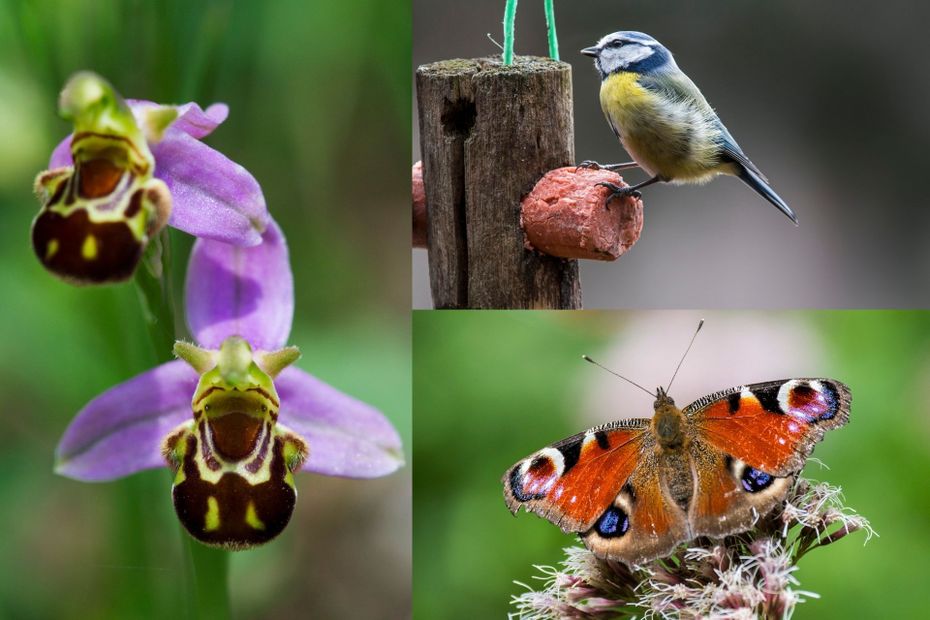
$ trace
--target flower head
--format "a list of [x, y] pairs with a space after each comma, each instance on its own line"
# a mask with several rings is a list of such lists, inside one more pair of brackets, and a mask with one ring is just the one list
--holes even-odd
[[239, 549], [262, 543], [276, 536], [287, 524], [297, 499], [292, 474], [301, 469], [327, 475], [367, 478], [389, 474], [403, 463], [398, 433], [379, 411], [325, 384], [291, 364], [300, 356], [297, 348], [286, 346], [293, 316], [293, 287], [285, 238], [276, 224], [270, 220], [259, 246], [242, 247], [200, 238], [191, 252], [186, 290], [187, 319], [197, 345], [179, 342], [174, 349], [180, 359], [157, 367], [106, 391], [84, 407], [65, 432], [58, 447], [56, 472], [83, 481], [111, 480], [147, 468], [169, 465], [175, 472], [173, 499], [178, 517], [192, 535], [205, 543]]
[[168, 107], [145, 101], [125, 101], [102, 77], [84, 71], [73, 76], [62, 91], [59, 106], [62, 117], [73, 122], [75, 131], [54, 149], [48, 170], [37, 176], [35, 188], [42, 207], [33, 224], [33, 246], [39, 260], [52, 273], [74, 284], [98, 284], [125, 280], [132, 275], [150, 239], [168, 224], [197, 236], [245, 246], [258, 245], [269, 218], [260, 186], [246, 170], [199, 141], [213, 131], [228, 115], [227, 106], [218, 103], [204, 111], [194, 103]]
[[617, 562], [602, 560], [583, 547], [568, 547], [561, 568], [541, 567], [543, 587], [537, 591], [521, 583], [528, 591], [512, 598], [517, 611], [510, 617], [531, 620], [563, 618], [607, 619], [634, 617], [657, 618], [789, 618], [797, 604], [818, 595], [797, 588], [800, 584], [794, 575], [799, 559], [810, 550], [827, 545], [859, 529], [865, 529], [868, 540], [873, 533], [868, 521], [843, 505], [840, 490], [827, 484], [798, 479], [782, 506], [760, 520], [751, 531], [719, 540], [700, 538], [680, 548], [671, 556], [633, 567]]

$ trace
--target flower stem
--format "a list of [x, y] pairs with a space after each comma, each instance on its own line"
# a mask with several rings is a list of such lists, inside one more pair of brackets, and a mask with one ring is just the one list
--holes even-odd
[[152, 239], [136, 272], [135, 279], [143, 314], [156, 357], [160, 363], [173, 359], [173, 348], [175, 340], [175, 329], [173, 299], [170, 278], [170, 244], [167, 231], [162, 231], [158, 236]]
[[194, 607], [194, 617], [200, 620], [223, 620], [231, 618], [228, 591], [228, 567], [229, 553], [225, 550], [208, 547], [199, 543], [182, 531], [181, 535], [186, 539], [190, 562], [188, 568], [193, 577]]
[[554, 0], [545, 0], [544, 5], [548, 34], [549, 54], [552, 59], [559, 60], [558, 45], [554, 12]]
[[515, 12], [516, 14], [518, 0], [506, 0], [504, 19], [503, 23], [504, 27], [504, 40], [503, 61], [504, 65], [513, 65], [514, 48]]
[[[149, 245], [135, 276], [135, 280], [143, 313], [156, 357], [161, 363], [174, 359], [173, 349], [176, 337], [170, 263], [170, 242], [167, 231], [162, 231]], [[201, 619], [225, 619], [230, 617], [228, 581], [228, 551], [210, 548], [200, 544], [179, 527], [186, 560], [184, 564], [189, 593], [187, 607], [189, 617]]]

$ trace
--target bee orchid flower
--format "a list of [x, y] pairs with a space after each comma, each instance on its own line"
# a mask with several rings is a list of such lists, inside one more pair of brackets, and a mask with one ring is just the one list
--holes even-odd
[[227, 118], [228, 107], [217, 103], [203, 110], [195, 103], [173, 106], [133, 100], [125, 101], [103, 78], [87, 71], [72, 76], [61, 93], [59, 105], [61, 117], [74, 123], [74, 133], [58, 144], [51, 157], [48, 170], [39, 174], [34, 187], [42, 207], [33, 224], [32, 239], [36, 255], [49, 272], [73, 284], [101, 284], [125, 280], [133, 275], [148, 242], [167, 224], [196, 236], [243, 246], [258, 245], [269, 218], [261, 188], [250, 172], [200, 141]]
[[180, 521], [195, 538], [207, 544], [239, 550], [269, 541], [287, 525], [297, 498], [292, 474], [300, 470], [351, 478], [370, 478], [388, 475], [403, 464], [400, 438], [391, 423], [376, 409], [337, 390], [292, 365], [300, 355], [296, 347], [287, 347], [294, 310], [293, 285], [285, 237], [271, 219], [258, 246], [242, 247], [202, 238], [195, 243], [189, 263], [186, 286], [186, 316], [196, 344], [178, 342], [174, 351], [180, 359], [160, 365], [104, 392], [81, 410], [65, 432], [56, 451], [56, 473], [82, 481], [107, 481], [150, 468], [168, 466], [174, 470], [173, 502]]

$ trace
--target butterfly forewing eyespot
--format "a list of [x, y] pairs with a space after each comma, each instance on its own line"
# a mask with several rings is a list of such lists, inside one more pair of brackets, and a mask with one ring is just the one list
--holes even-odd
[[565, 469], [565, 458], [559, 448], [549, 447], [541, 450], [514, 467], [510, 476], [511, 490], [515, 499], [520, 502], [543, 498], [563, 474]]
[[788, 380], [778, 390], [778, 402], [783, 413], [793, 416], [805, 422], [815, 422], [833, 419], [837, 414], [840, 403], [840, 398], [837, 389], [829, 382], [817, 380]]

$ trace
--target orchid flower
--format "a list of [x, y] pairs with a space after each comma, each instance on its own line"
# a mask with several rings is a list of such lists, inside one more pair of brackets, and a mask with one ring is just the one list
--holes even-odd
[[74, 74], [62, 91], [59, 106], [62, 117], [73, 122], [75, 131], [54, 149], [48, 170], [39, 174], [34, 187], [42, 206], [32, 226], [33, 247], [40, 261], [52, 273], [74, 284], [100, 284], [125, 280], [132, 276], [149, 241], [167, 224], [196, 236], [243, 246], [258, 245], [269, 218], [261, 188], [248, 171], [198, 140], [210, 134], [228, 115], [227, 105], [215, 104], [203, 111], [195, 102], [171, 107], [146, 101], [124, 101], [108, 82], [91, 72]]
[[275, 222], [270, 219], [259, 246], [239, 247], [201, 237], [194, 245], [188, 268], [185, 297], [187, 321], [197, 344], [178, 342], [174, 350], [179, 359], [158, 366], [104, 392], [86, 405], [68, 427], [57, 448], [56, 473], [82, 481], [108, 481], [145, 469], [168, 465], [174, 470], [173, 502], [179, 518], [192, 536], [207, 544], [239, 550], [266, 542], [279, 533], [289, 521], [297, 497], [292, 474], [300, 470], [333, 476], [370, 479], [391, 473], [403, 464], [400, 438], [390, 422], [378, 411], [290, 365], [300, 356], [296, 347], [286, 347], [294, 311], [293, 284], [285, 238]]

